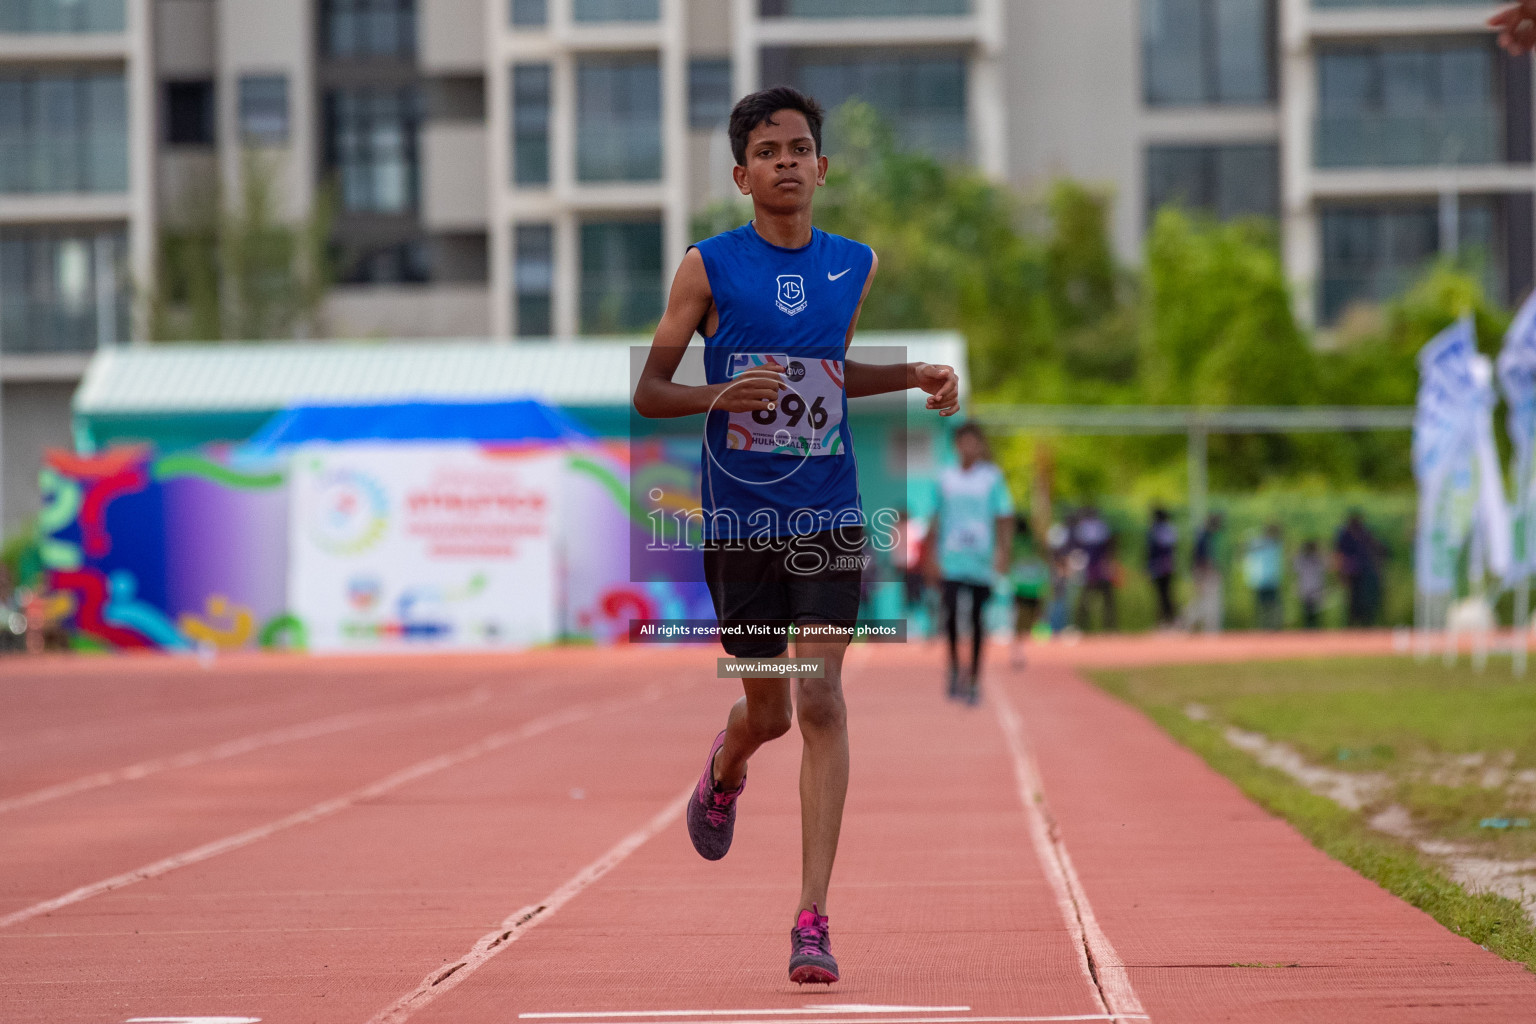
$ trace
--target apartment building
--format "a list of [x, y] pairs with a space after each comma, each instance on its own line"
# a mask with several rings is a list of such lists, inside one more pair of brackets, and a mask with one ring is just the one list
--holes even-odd
[[142, 336], [134, 290], [152, 279], [158, 243], [220, 186], [235, 187], [252, 152], [274, 176], [285, 213], [298, 218], [330, 194], [338, 283], [324, 309], [328, 336], [545, 338], [630, 333], [654, 323], [697, 211], [733, 194], [724, 122], [734, 97], [762, 84], [794, 83], [833, 106], [858, 95], [890, 115], [902, 141], [1030, 191], [1063, 174], [1114, 188], [1114, 240], [1124, 259], [1136, 260], [1153, 211], [1170, 200], [1228, 215], [1275, 217], [1304, 316], [1331, 325], [1354, 302], [1388, 296], [1438, 252], [1476, 253], [1495, 293], [1512, 300], [1530, 287], [1535, 246], [1531, 61], [1506, 59], [1480, 25], [1496, 5], [1484, 0], [259, 0], [0, 0], [0, 374], [3, 378], [4, 525], [11, 528], [36, 510], [37, 448], [69, 442], [67, 399], [90, 350]]

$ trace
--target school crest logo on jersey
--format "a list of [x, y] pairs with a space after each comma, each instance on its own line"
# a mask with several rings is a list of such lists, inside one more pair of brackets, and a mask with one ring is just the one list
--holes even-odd
[[778, 353], [757, 354], [751, 353], [733, 353], [729, 358], [727, 378], [734, 378], [741, 373], [759, 367], [767, 365], [770, 361], [785, 367], [790, 361], [786, 354]]
[[776, 305], [785, 314], [793, 316], [806, 309], [807, 303], [806, 295], [802, 276], [797, 274], [786, 274], [777, 276], [777, 289]]

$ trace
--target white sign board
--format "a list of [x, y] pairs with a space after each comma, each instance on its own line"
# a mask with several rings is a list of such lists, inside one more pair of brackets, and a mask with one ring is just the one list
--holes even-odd
[[318, 651], [386, 651], [520, 647], [554, 640], [558, 627], [555, 538], [562, 459], [559, 455], [498, 453], [469, 443], [369, 443], [302, 445], [294, 451], [290, 479], [290, 529], [289, 608], [304, 624], [310, 649]]

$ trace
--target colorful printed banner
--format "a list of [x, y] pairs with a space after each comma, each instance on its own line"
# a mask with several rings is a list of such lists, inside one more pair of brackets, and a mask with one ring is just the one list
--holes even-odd
[[558, 630], [554, 533], [559, 522], [561, 457], [541, 448], [502, 458], [476, 444], [392, 443], [303, 444], [292, 451], [290, 492], [288, 606], [306, 624], [312, 650], [347, 651], [521, 647], [553, 641]]
[[157, 457], [146, 447], [127, 447], [88, 457], [57, 451], [47, 453], [40, 478], [43, 501], [40, 548], [53, 616], [71, 626], [80, 644], [105, 648], [232, 649], [253, 646], [304, 645], [303, 627], [286, 612], [286, 491], [281, 471], [238, 472], [205, 455], [186, 454]]
[[[713, 611], [692, 552], [665, 552], [630, 571], [632, 553], [643, 550], [649, 524], [642, 512], [631, 511], [628, 445], [595, 443], [467, 446], [454, 457], [480, 467], [463, 479], [449, 475], [447, 490], [422, 492], [416, 508], [414, 554], [428, 558], [427, 569], [404, 561], [389, 563], [372, 576], [362, 570], [342, 577], [312, 605], [290, 605], [291, 527], [288, 463], [234, 469], [217, 452], [158, 456], [146, 447], [114, 449], [96, 457], [50, 452], [40, 478], [45, 503], [40, 529], [52, 620], [61, 622], [79, 645], [98, 648], [233, 649], [274, 646], [361, 650], [440, 645], [489, 646], [561, 639], [604, 644], [626, 642], [630, 618], [707, 618]], [[486, 567], [506, 561], [471, 510], [495, 489], [475, 491], [474, 475], [540, 460], [549, 463], [557, 515], [549, 538], [551, 563], [537, 590], [519, 585], [513, 600], [530, 615], [514, 623], [499, 606], [477, 619], [469, 610], [495, 603]], [[379, 528], [369, 514], [373, 491], [357, 479], [329, 496], [350, 503], [318, 532], [303, 534], [305, 544], [357, 545]], [[640, 482], [666, 479], [673, 491], [697, 508], [697, 446], [664, 452], [645, 450]], [[373, 445], [391, 475], [401, 448]]]

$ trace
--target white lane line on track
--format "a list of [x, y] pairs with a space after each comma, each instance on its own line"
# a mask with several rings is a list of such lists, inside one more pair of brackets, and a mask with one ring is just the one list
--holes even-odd
[[809, 1004], [799, 1009], [753, 1009], [592, 1011], [538, 1012], [519, 1013], [520, 1019], [562, 1019], [680, 1017], [750, 1015], [809, 1015], [829, 1013], [951, 1013], [969, 1012], [971, 1007], [962, 1005], [936, 1006], [919, 1006], [860, 1004]]
[[1020, 796], [1039, 863], [1053, 891], [1062, 917], [1079, 953], [1081, 966], [1109, 1020], [1149, 1019], [1130, 982], [1126, 966], [1098, 924], [1091, 905], [1048, 808], [1040, 779], [1023, 735], [1021, 719], [1003, 687], [993, 687], [993, 703], [1013, 761]]
[[517, 728], [493, 733], [466, 747], [428, 759], [347, 794], [321, 802], [287, 816], [80, 888], [0, 917], [2, 929], [109, 892], [236, 850], [291, 828], [324, 819], [364, 801], [375, 799], [403, 786], [526, 739], [609, 712], [622, 710], [660, 699], [667, 692], [654, 687], [640, 697], [620, 699], [599, 704], [581, 704], [532, 720]]
[[[849, 1024], [852, 1020], [860, 1024], [1016, 1024], [1020, 1022], [1049, 1022], [1104, 1021], [1147, 1020], [1146, 1014], [1103, 1014], [1020, 1016], [910, 1016], [884, 1018], [842, 1017], [815, 1019], [795, 1019], [792, 1024]], [[715, 1024], [707, 1019], [691, 1018], [647, 1018], [647, 1024]], [[732, 1018], [720, 1024], [791, 1024], [783, 1019], [759, 1020]]]
[[310, 739], [390, 720], [470, 708], [486, 703], [491, 696], [488, 690], [478, 689], [466, 697], [444, 700], [417, 702], [406, 706], [337, 714], [236, 738], [213, 746], [144, 761], [116, 770], [96, 773], [5, 799], [0, 799], [0, 814], [118, 783], [136, 781], [164, 771], [189, 767], [234, 757], [267, 747]]
[[449, 967], [436, 969], [415, 988], [372, 1017], [367, 1024], [399, 1024], [459, 984], [533, 928], [552, 917], [556, 912], [680, 817], [696, 785], [691, 784], [681, 795], [670, 801], [645, 824], [628, 835], [537, 904], [520, 908], [504, 919], [498, 929], [484, 936], [461, 958]]

